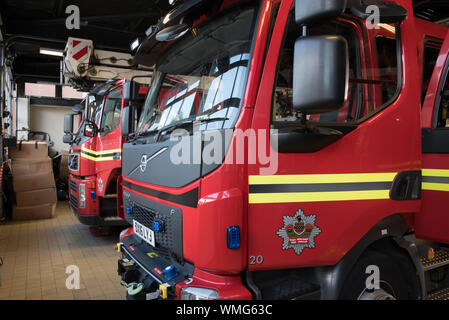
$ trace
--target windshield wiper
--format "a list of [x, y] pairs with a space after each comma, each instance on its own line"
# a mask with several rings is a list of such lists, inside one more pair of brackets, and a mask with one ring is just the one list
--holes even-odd
[[179, 128], [185, 127], [189, 125], [191, 125], [195, 123], [207, 123], [219, 121], [225, 121], [230, 119], [226, 117], [222, 117], [220, 118], [210, 118], [199, 120], [195, 119], [191, 119], [179, 122], [176, 123], [165, 127], [160, 129], [157, 135], [156, 140], [157, 141], [159, 141], [160, 137], [161, 137], [162, 133], [170, 133]]
[[[156, 129], [155, 130], [151, 130], [140, 132], [131, 133], [129, 136], [130, 141], [134, 141], [140, 137], [147, 136], [158, 132], [160, 130]], [[156, 111], [150, 118], [148, 121], [149, 122], [153, 121], [153, 120], [157, 115]]]
[[185, 127], [191, 125], [195, 123], [207, 123], [219, 121], [225, 121], [230, 119], [226, 117], [222, 117], [220, 118], [209, 118], [200, 120], [194, 119], [189, 119], [172, 124], [159, 129], [152, 130], [140, 132], [130, 134], [129, 137], [130, 141], [134, 141], [141, 137], [157, 134], [155, 141], [158, 142], [163, 133], [170, 133], [179, 128]]
[[134, 141], [141, 137], [148, 136], [159, 132], [159, 130], [150, 130], [148, 131], [138, 132], [132, 133], [129, 135], [129, 139], [130, 141]]

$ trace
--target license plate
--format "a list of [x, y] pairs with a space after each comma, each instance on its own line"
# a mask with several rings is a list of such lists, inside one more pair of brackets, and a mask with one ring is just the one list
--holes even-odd
[[133, 220], [133, 223], [134, 233], [146, 242], [152, 246], [155, 247], [155, 242], [154, 231], [146, 227], [135, 220]]

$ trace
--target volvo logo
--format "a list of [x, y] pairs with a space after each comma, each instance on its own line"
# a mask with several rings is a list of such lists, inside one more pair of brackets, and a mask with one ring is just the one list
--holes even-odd
[[149, 162], [164, 152], [168, 149], [168, 147], [164, 147], [152, 155], [151, 156], [145, 155], [142, 156], [140, 162], [141, 163], [128, 174], [130, 175], [134, 173], [140, 168], [140, 170], [143, 174], [146, 171], [148, 162]]
[[140, 169], [142, 173], [146, 171], [147, 163], [148, 162], [147, 159], [148, 158], [147, 155], [143, 155], [141, 159], [140, 165]]

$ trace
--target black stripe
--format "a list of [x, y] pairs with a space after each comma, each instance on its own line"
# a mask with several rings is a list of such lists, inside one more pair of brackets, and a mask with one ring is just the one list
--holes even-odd
[[123, 185], [128, 188], [134, 191], [167, 201], [194, 208], [197, 208], [199, 192], [198, 188], [193, 189], [183, 194], [177, 195], [171, 194], [164, 192], [137, 185], [127, 181], [123, 181]]
[[81, 153], [85, 154], [92, 157], [96, 158], [113, 157], [117, 155], [121, 155], [121, 152], [117, 152], [104, 154], [95, 155], [95, 154], [87, 152], [87, 151], [82, 150]]
[[332, 183], [298, 184], [290, 184], [268, 185], [249, 185], [249, 193], [283, 193], [306, 192], [322, 192], [345, 191], [353, 191], [376, 190], [389, 190], [391, 186], [392, 182], [364, 182], [360, 183]]
[[422, 182], [433, 183], [449, 184], [449, 177], [443, 177], [427, 176], [423, 176], [422, 178]]

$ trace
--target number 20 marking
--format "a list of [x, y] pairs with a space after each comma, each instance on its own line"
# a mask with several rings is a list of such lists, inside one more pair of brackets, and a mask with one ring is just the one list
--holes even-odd
[[259, 265], [263, 263], [264, 260], [262, 255], [257, 255], [259, 256], [250, 256], [250, 265], [252, 265], [259, 264]]

